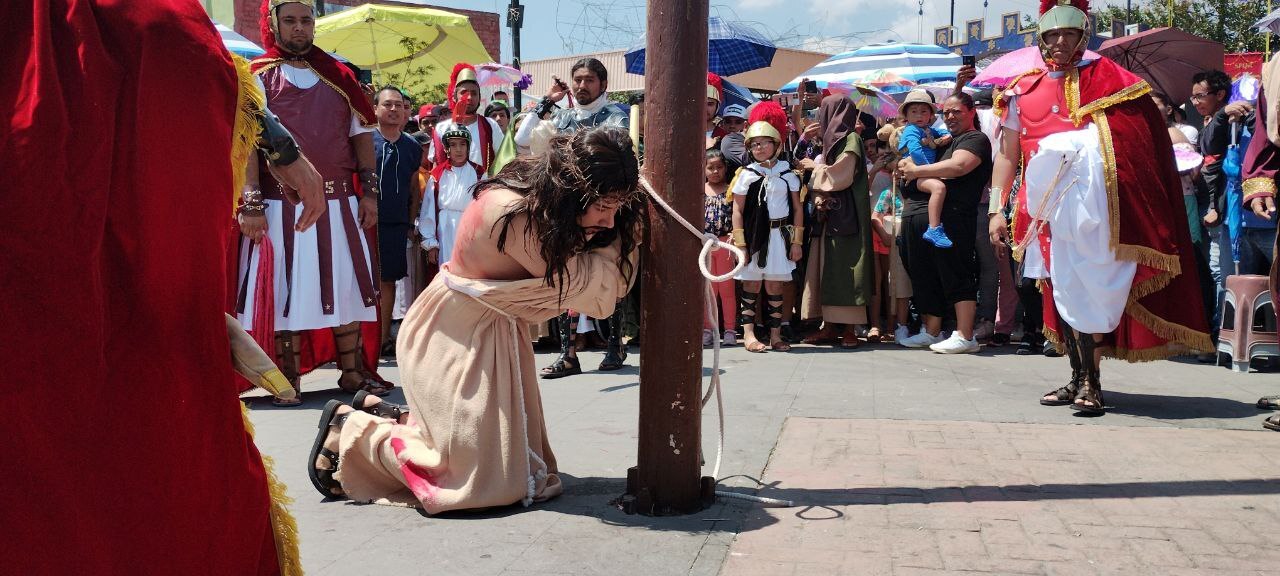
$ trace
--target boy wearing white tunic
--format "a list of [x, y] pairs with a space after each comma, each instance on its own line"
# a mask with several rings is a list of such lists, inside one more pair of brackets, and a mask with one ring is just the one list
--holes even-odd
[[[749, 352], [789, 351], [791, 346], [781, 339], [781, 325], [784, 284], [791, 280], [796, 261], [802, 257], [803, 215], [800, 200], [800, 181], [787, 162], [776, 158], [781, 147], [781, 137], [778, 130], [767, 121], [753, 122], [746, 134], [746, 144], [755, 161], [742, 169], [730, 190], [734, 201], [732, 233], [735, 245], [748, 251], [749, 261], [735, 278], [744, 283], [740, 298], [744, 345]], [[762, 281], [766, 292], [765, 323], [769, 330], [769, 347], [759, 342], [754, 333], [755, 309]]]
[[428, 261], [433, 264], [445, 264], [450, 260], [461, 216], [473, 200], [473, 188], [483, 173], [483, 169], [468, 159], [471, 136], [467, 130], [455, 128], [444, 133], [441, 141], [446, 150], [448, 162], [437, 165], [433, 170], [424, 194], [423, 207], [419, 219], [419, 231], [423, 239], [422, 246], [427, 252]]

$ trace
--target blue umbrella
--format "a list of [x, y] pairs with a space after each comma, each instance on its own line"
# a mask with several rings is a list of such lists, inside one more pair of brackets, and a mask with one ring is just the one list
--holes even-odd
[[[828, 82], [857, 83], [862, 78], [874, 72], [884, 70], [919, 84], [943, 81], [954, 81], [963, 58], [940, 46], [919, 44], [890, 43], [866, 46], [853, 51], [835, 55], [806, 71], [781, 88], [780, 92], [795, 92], [801, 78], [808, 78], [818, 83], [819, 88], [825, 88]], [[904, 86], [889, 86], [882, 89], [885, 93], [908, 92], [912, 87]]]
[[722, 94], [721, 111], [726, 106], [733, 104], [737, 104], [748, 108], [759, 100], [750, 91], [743, 87], [722, 78]]
[[250, 41], [230, 28], [215, 22], [215, 26], [220, 34], [226, 48], [231, 52], [250, 60], [259, 56], [265, 54], [265, 50]]
[[[714, 16], [709, 19], [708, 65], [710, 71], [724, 77], [770, 66], [776, 50], [775, 45], [752, 28], [744, 24], [736, 22], [727, 22]], [[645, 45], [642, 41], [639, 47], [625, 53], [626, 71], [633, 74], [643, 75], [645, 71]]]

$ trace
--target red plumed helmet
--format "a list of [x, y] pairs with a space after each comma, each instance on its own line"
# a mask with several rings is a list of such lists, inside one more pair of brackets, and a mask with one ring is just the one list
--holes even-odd
[[771, 100], [766, 100], [758, 103], [753, 106], [749, 114], [748, 125], [761, 121], [769, 123], [779, 134], [787, 134], [788, 119], [786, 113], [779, 104]]
[[723, 80], [716, 74], [708, 71], [707, 78], [707, 98], [722, 102], [723, 86]]
[[449, 83], [447, 87], [447, 105], [452, 111], [457, 103], [456, 94], [456, 88], [457, 84], [465, 81], [478, 82], [475, 67], [466, 63], [458, 63], [454, 67], [451, 73]]
[[1041, 0], [1040, 5], [1039, 14], [1043, 15], [1052, 8], [1059, 5], [1070, 5], [1088, 14], [1089, 10], [1089, 4], [1088, 0]]

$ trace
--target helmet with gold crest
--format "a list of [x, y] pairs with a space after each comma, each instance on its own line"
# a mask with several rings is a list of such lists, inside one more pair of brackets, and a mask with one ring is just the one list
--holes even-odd
[[1054, 66], [1049, 44], [1045, 41], [1045, 36], [1050, 32], [1058, 30], [1072, 29], [1080, 31], [1080, 40], [1071, 59], [1072, 64], [1077, 63], [1084, 53], [1088, 42], [1090, 23], [1088, 14], [1089, 8], [1089, 0], [1041, 0], [1038, 33], [1039, 43], [1042, 55], [1045, 61], [1050, 67]]
[[[316, 0], [264, 0], [263, 7], [265, 13], [261, 15], [266, 19], [268, 29], [273, 36], [279, 34], [278, 12], [280, 7], [286, 4], [295, 3], [303, 5], [309, 8], [314, 16], [316, 8]], [[267, 41], [264, 37], [264, 43]]]

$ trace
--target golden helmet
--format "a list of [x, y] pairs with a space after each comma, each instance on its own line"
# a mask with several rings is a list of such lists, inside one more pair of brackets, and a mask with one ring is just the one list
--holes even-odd
[[1045, 34], [1055, 30], [1072, 29], [1081, 30], [1081, 37], [1073, 61], [1081, 57], [1087, 45], [1089, 34], [1088, 0], [1044, 0], [1042, 7], [1048, 6], [1041, 13], [1038, 29], [1038, 35], [1041, 51], [1046, 63], [1052, 63], [1049, 48], [1044, 39]]

